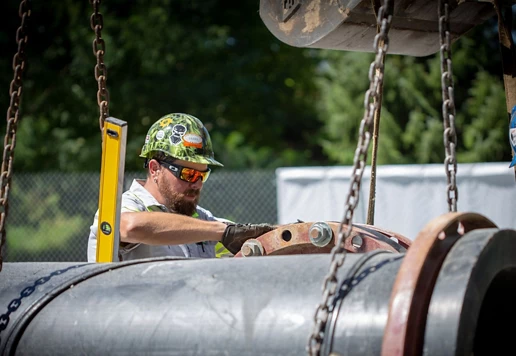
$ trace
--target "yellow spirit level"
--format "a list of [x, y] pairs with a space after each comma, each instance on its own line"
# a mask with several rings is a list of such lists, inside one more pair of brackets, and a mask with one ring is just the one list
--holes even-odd
[[125, 162], [127, 127], [127, 122], [109, 116], [105, 121], [103, 130], [102, 153], [102, 161], [100, 177], [99, 207], [98, 220], [96, 262], [109, 262], [118, 261], [119, 232], [120, 220], [121, 200], [123, 185]]

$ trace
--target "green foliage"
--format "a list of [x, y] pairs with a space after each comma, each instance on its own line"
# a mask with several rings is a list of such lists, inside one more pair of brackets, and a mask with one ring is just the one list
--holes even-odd
[[[257, 2], [236, 2], [229, 7], [220, 1], [181, 1], [177, 0], [131, 1], [116, 0], [102, 3], [101, 10], [104, 20], [102, 35], [106, 44], [105, 62], [108, 70], [107, 86], [110, 94], [109, 114], [128, 122], [126, 170], [136, 170], [142, 166], [138, 157], [146, 132], [152, 122], [170, 112], [188, 112], [200, 118], [219, 142], [214, 154], [227, 157], [224, 161], [227, 168], [273, 168], [281, 165], [302, 164], [314, 159], [323, 159], [314, 136], [318, 128], [315, 109], [312, 105], [318, 95], [312, 80], [316, 59], [308, 51], [290, 47], [281, 43], [270, 34], [259, 17]], [[29, 65], [26, 73], [22, 120], [20, 124], [15, 166], [20, 171], [99, 171], [101, 151], [97, 101], [97, 84], [93, 75], [96, 62], [91, 45], [94, 35], [89, 23], [92, 10], [90, 3], [70, 0], [52, 1], [33, 2], [32, 23], [27, 56]], [[14, 37], [19, 21], [15, 4], [10, 4], [3, 13], [11, 15], [2, 25], [2, 32], [13, 36], [0, 37], [2, 53], [15, 53]], [[12, 74], [9, 58], [2, 58], [0, 70], [1, 83], [6, 89]], [[234, 131], [246, 138], [237, 149], [234, 145]], [[7, 107], [8, 97], [0, 97], [0, 106]]]
[[321, 140], [321, 144], [326, 154], [336, 162], [352, 162], [356, 145], [358, 127], [363, 115], [363, 106], [359, 106], [363, 101], [363, 96], [369, 84], [362, 78], [366, 78], [369, 68], [363, 64], [372, 61], [372, 54], [349, 52], [321, 51], [321, 61], [317, 83], [321, 91], [321, 99], [318, 104], [318, 112], [322, 122], [324, 135]]
[[[356, 146], [358, 127], [364, 113], [363, 102], [368, 85], [368, 70], [374, 55], [365, 53], [294, 48], [279, 41], [269, 32], [259, 17], [257, 2], [239, 1], [228, 6], [221, 1], [139, 0], [131, 1], [113, 0], [100, 5], [104, 21], [102, 36], [106, 44], [105, 62], [108, 70], [107, 86], [110, 94], [110, 114], [128, 122], [126, 170], [139, 170], [142, 162], [138, 157], [147, 129], [159, 117], [172, 112], [187, 112], [199, 117], [207, 126], [214, 140], [215, 155], [228, 169], [263, 168], [299, 165], [351, 164]], [[21, 122], [18, 129], [15, 165], [15, 171], [99, 171], [101, 148], [97, 100], [97, 83], [94, 77], [95, 58], [91, 45], [94, 35], [90, 27], [91, 6], [87, 1], [52, 0], [44, 2], [33, 2], [32, 23], [27, 51], [28, 66], [25, 75]], [[443, 161], [440, 65], [437, 55], [421, 58], [387, 55], [378, 156], [380, 164], [430, 163]], [[458, 155], [463, 162], [509, 160], [510, 151], [506, 138], [506, 122], [496, 21], [492, 19], [455, 42], [452, 52], [458, 129]], [[3, 7], [0, 36], [0, 49], [6, 56], [0, 57], [0, 85], [7, 89], [12, 78], [11, 60], [16, 50], [15, 35], [19, 23], [17, 2], [7, 2]], [[7, 108], [10, 98], [0, 95], [0, 106]]]
[[[37, 174], [19, 174], [13, 180], [9, 197], [9, 212], [6, 226], [7, 234], [7, 245], [6, 256], [24, 256], [24, 260], [41, 260], [44, 255], [48, 261], [50, 255], [52, 260], [84, 260], [86, 255], [85, 251], [89, 229], [98, 204], [98, 191], [99, 187], [98, 174], [73, 174], [41, 173]], [[81, 254], [71, 254], [70, 251], [81, 251]]]
[[463, 143], [466, 150], [459, 155], [459, 160], [468, 162], [487, 161], [493, 161], [493, 158], [503, 158], [510, 146], [507, 136], [507, 132], [508, 122], [505, 115], [506, 105], [504, 97], [504, 89], [500, 84], [498, 79], [484, 71], [480, 71], [477, 75], [469, 92], [470, 95], [465, 105], [465, 110], [458, 118], [458, 123], [459, 127], [463, 127]]
[[[438, 54], [422, 58], [394, 55], [387, 55], [383, 92], [378, 153], [378, 164], [441, 163], [444, 159], [440, 58]], [[503, 82], [500, 77], [501, 71], [500, 59], [491, 55], [493, 44], [492, 32], [479, 28], [454, 44], [452, 53], [455, 88], [456, 124], [458, 137], [457, 152], [459, 162], [507, 161], [511, 150], [507, 140], [507, 124]], [[351, 164], [357, 143], [359, 124], [364, 114], [364, 97], [369, 85], [367, 70], [374, 57], [370, 54], [328, 51], [321, 51], [320, 58], [323, 65], [316, 82], [321, 92], [322, 99], [318, 108], [323, 127], [320, 143], [328, 157], [340, 164]], [[491, 21], [487, 26], [494, 26]]]
[[84, 223], [84, 218], [79, 216], [66, 216], [62, 213], [53, 217], [40, 220], [36, 226], [31, 225], [13, 226], [9, 225], [7, 231], [9, 238], [7, 248], [9, 254], [20, 256], [30, 256], [36, 260], [38, 256], [51, 253], [55, 250], [63, 250], [70, 249], [70, 245], [76, 242], [76, 237], [80, 234], [83, 229]]

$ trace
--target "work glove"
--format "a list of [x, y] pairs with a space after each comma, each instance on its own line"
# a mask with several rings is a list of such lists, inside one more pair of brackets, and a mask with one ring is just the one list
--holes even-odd
[[221, 242], [231, 253], [235, 254], [239, 252], [241, 248], [245, 241], [252, 238], [256, 238], [272, 230], [276, 229], [276, 227], [272, 225], [268, 224], [240, 224], [234, 223], [224, 222], [227, 226], [224, 232], [222, 237]]

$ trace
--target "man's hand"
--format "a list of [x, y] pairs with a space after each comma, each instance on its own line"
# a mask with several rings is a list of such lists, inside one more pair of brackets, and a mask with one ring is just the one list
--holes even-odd
[[228, 225], [225, 230], [222, 237], [221, 242], [231, 253], [235, 254], [239, 252], [241, 248], [245, 241], [252, 238], [256, 238], [272, 230], [276, 229], [276, 227], [272, 225], [266, 224], [242, 224], [228, 223], [224, 222]]

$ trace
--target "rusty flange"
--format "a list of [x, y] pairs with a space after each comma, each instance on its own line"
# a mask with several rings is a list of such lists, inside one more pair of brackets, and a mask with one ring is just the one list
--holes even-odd
[[428, 307], [437, 275], [447, 254], [456, 241], [463, 235], [472, 230], [484, 228], [497, 228], [495, 224], [484, 216], [474, 213], [460, 213], [456, 212], [444, 214], [433, 220], [422, 229], [407, 252], [399, 269], [391, 294], [387, 323], [385, 328], [382, 346], [382, 356], [421, 355], [424, 335], [424, 328]]
[[[338, 233], [340, 223], [336, 222], [303, 222], [283, 225], [255, 239], [248, 240], [234, 257], [245, 257], [265, 255], [279, 255], [302, 254], [329, 253], [335, 244], [335, 238]], [[405, 252], [411, 242], [409, 239], [401, 235], [369, 225], [363, 225], [355, 224], [353, 228], [351, 235], [345, 242], [345, 251], [353, 253], [362, 253], [374, 250], [381, 249], [388, 250], [394, 252]], [[330, 229], [330, 236], [327, 242], [325, 240], [326, 227]], [[346, 225], [342, 227], [346, 230]]]

